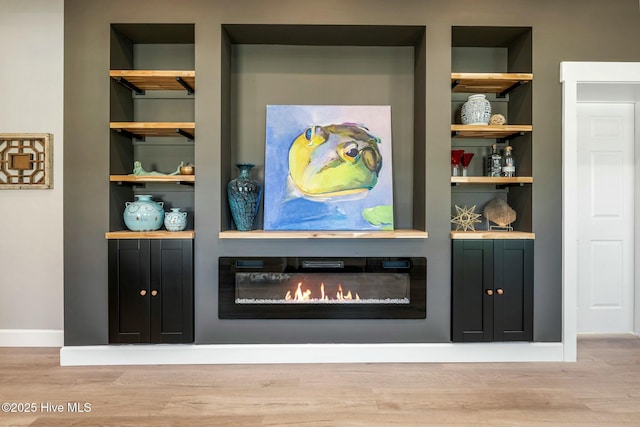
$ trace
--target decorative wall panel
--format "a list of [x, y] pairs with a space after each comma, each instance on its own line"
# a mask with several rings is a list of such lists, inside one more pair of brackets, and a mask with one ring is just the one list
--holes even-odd
[[0, 189], [49, 189], [53, 187], [52, 174], [52, 150], [53, 134], [28, 133], [26, 134], [0, 134]]

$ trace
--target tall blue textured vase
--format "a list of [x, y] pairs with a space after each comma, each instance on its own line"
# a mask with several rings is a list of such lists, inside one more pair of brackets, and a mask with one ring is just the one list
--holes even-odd
[[228, 183], [227, 192], [230, 208], [236, 227], [239, 231], [247, 231], [251, 230], [259, 207], [262, 193], [262, 188], [259, 183], [252, 179], [250, 175], [251, 169], [256, 165], [247, 163], [240, 163], [236, 165], [240, 172], [239, 176]]

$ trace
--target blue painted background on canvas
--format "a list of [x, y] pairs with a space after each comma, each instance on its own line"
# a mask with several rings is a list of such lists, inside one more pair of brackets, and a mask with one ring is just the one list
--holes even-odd
[[[268, 105], [267, 109], [264, 198], [264, 230], [388, 230], [393, 228], [392, 152], [391, 147], [391, 117], [390, 106], [310, 106]], [[357, 191], [355, 197], [346, 191], [339, 194], [335, 192], [326, 197], [309, 197], [296, 185], [291, 185], [295, 180], [290, 177], [289, 154], [293, 142], [310, 137], [314, 130], [345, 128], [342, 124], [349, 126], [359, 125], [380, 142], [375, 144], [380, 162], [371, 166], [371, 157], [361, 150], [362, 155], [351, 158], [357, 151], [348, 149], [350, 142], [341, 142], [338, 149], [327, 143], [317, 148], [316, 157], [320, 156], [320, 150], [342, 150], [340, 156], [350, 164], [369, 159], [368, 169], [379, 168], [376, 174], [377, 180], [373, 186], [365, 191]], [[334, 167], [340, 160], [337, 155], [329, 153], [315, 162], [323, 161], [325, 157], [332, 162], [323, 169]]]

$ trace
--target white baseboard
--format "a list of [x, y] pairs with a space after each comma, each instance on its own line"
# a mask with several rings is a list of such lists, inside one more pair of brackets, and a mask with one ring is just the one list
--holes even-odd
[[0, 347], [62, 347], [64, 344], [64, 330], [16, 329], [0, 329]]
[[563, 343], [487, 343], [471, 344], [434, 343], [430, 344], [276, 344], [168, 345], [115, 345], [93, 346], [67, 346], [60, 349], [60, 366], [117, 365], [201, 364], [286, 364], [309, 363], [424, 363], [483, 362], [556, 362], [564, 360]]

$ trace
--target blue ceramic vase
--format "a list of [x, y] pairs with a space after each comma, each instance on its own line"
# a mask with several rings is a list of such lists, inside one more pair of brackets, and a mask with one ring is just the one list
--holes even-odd
[[168, 212], [165, 214], [164, 223], [166, 229], [173, 232], [182, 231], [186, 228], [187, 222], [187, 212], [182, 211], [178, 208], [171, 208], [171, 212]]
[[123, 217], [126, 227], [132, 231], [154, 231], [160, 229], [163, 223], [165, 214], [163, 208], [164, 202], [155, 202], [151, 200], [152, 195], [135, 195], [136, 201], [132, 202], [126, 202]]
[[236, 165], [240, 173], [238, 177], [230, 181], [227, 186], [227, 193], [231, 212], [236, 228], [240, 231], [247, 231], [251, 230], [258, 210], [262, 193], [262, 188], [259, 183], [252, 179], [250, 175], [251, 169], [256, 165], [247, 163], [240, 163]]

